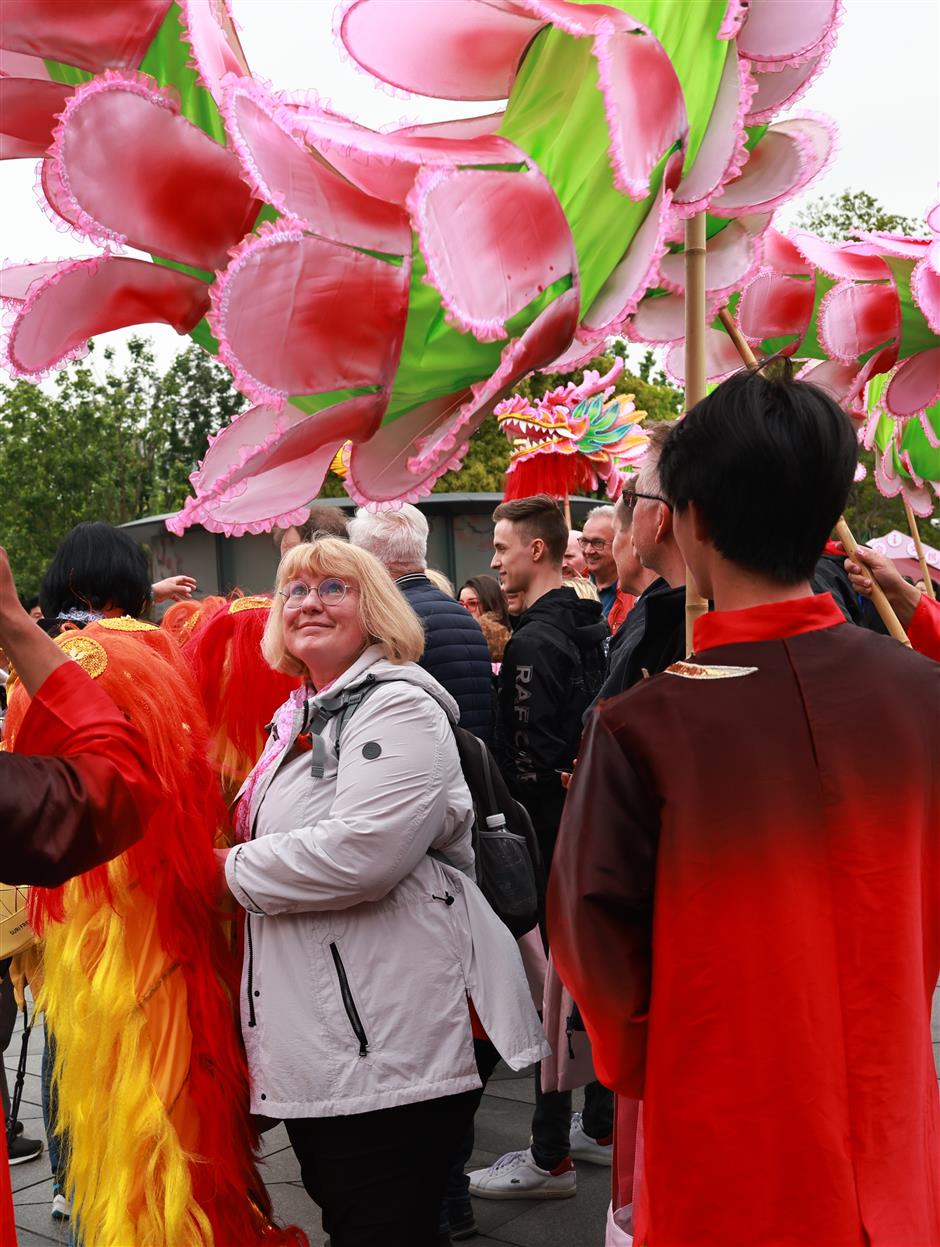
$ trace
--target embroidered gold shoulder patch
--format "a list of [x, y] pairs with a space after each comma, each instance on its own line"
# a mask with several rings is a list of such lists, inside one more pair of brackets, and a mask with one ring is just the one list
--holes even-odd
[[112, 618], [106, 618], [96, 621], [99, 626], [107, 630], [134, 632], [157, 631], [157, 627], [148, 622], [127, 616]]
[[241, 598], [235, 599], [230, 603], [228, 610], [228, 614], [234, 614], [249, 610], [269, 609], [272, 603], [269, 597], [261, 595], [250, 595]]
[[748, 667], [705, 665], [683, 661], [678, 661], [665, 669], [665, 674], [670, 674], [688, 679], [705, 680], [723, 679], [739, 677], [748, 675], [758, 672], [758, 667]]
[[77, 662], [92, 679], [99, 677], [108, 668], [108, 654], [100, 643], [78, 631], [71, 631], [61, 634], [56, 640], [57, 645], [73, 660]]

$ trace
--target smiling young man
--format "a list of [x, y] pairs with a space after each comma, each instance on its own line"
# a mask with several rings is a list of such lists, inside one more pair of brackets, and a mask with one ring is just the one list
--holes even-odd
[[727, 380], [676, 425], [661, 453], [659, 473], [679, 548], [698, 586], [717, 608], [696, 623], [694, 655], [598, 707], [586, 732], [558, 840], [549, 898], [549, 929], [558, 970], [582, 1009], [600, 1078], [626, 1097], [643, 1100], [644, 1162], [632, 1212], [635, 1239], [645, 1244], [825, 1244], [829, 1247], [920, 1247], [940, 1243], [940, 1112], [930, 1038], [931, 999], [940, 970], [940, 798], [935, 753], [940, 725], [940, 667], [893, 641], [847, 623], [829, 594], [813, 595], [809, 584], [819, 552], [844, 506], [856, 463], [857, 441], [849, 420], [824, 391], [806, 383], [748, 372]]
[[[580, 598], [562, 583], [562, 563], [569, 533], [556, 501], [546, 494], [500, 504], [495, 511], [494, 554], [491, 564], [505, 592], [524, 594], [525, 606], [506, 647], [500, 672], [496, 743], [500, 764], [513, 795], [529, 810], [547, 869], [550, 865], [565, 796], [560, 773], [571, 769], [579, 745], [582, 716], [604, 679], [606, 628], [598, 602]], [[565, 1198], [576, 1194], [576, 1176], [571, 1155], [610, 1164], [613, 1097], [596, 1083], [586, 1090], [585, 1112], [572, 1120], [570, 1092], [542, 1093], [537, 1071], [531, 1147], [500, 1158], [493, 1166], [470, 1173], [470, 1193], [483, 1198]]]

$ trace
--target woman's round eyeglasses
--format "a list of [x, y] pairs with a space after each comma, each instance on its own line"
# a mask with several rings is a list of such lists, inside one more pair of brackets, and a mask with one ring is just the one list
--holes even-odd
[[325, 606], [338, 606], [345, 598], [349, 587], [345, 581], [336, 577], [327, 577], [314, 587], [300, 580], [290, 581], [285, 588], [278, 591], [285, 600], [285, 609], [299, 609], [314, 591]]

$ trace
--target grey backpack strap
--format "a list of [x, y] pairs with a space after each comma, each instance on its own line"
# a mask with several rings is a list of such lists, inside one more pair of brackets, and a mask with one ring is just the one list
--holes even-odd
[[334, 752], [339, 755], [341, 734], [346, 721], [349, 717], [383, 682], [370, 675], [362, 684], [343, 691], [333, 698], [324, 698], [317, 707], [310, 725], [311, 738], [311, 776], [316, 779], [322, 779], [325, 773], [326, 745], [323, 733], [324, 729], [331, 719], [339, 717], [334, 738]]

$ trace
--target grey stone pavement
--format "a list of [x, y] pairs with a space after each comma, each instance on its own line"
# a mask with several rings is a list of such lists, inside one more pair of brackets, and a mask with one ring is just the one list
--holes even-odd
[[[544, 1201], [474, 1201], [480, 1235], [468, 1241], [477, 1247], [603, 1247], [610, 1182], [610, 1169], [586, 1164], [578, 1164], [578, 1193], [573, 1199]], [[507, 1151], [523, 1147], [528, 1140], [533, 1096], [532, 1070], [517, 1074], [500, 1064], [487, 1088], [476, 1121], [476, 1147], [470, 1167], [482, 1167]], [[307, 1232], [312, 1247], [323, 1247], [325, 1237], [320, 1227], [319, 1212], [299, 1183], [299, 1170], [282, 1125], [264, 1135], [262, 1173], [270, 1191], [278, 1218], [299, 1225]], [[52, 1183], [45, 1154], [36, 1161], [11, 1168], [19, 1247], [46, 1247], [67, 1242], [67, 1225], [51, 1220]], [[31, 1035], [26, 1081], [20, 1113], [28, 1136], [43, 1138], [40, 1091], [41, 1028]], [[935, 1064], [940, 1078], [940, 986], [934, 996], [932, 1031]], [[4, 1058], [11, 1090], [20, 1048], [20, 1024]], [[576, 1092], [575, 1107], [581, 1107]]]

